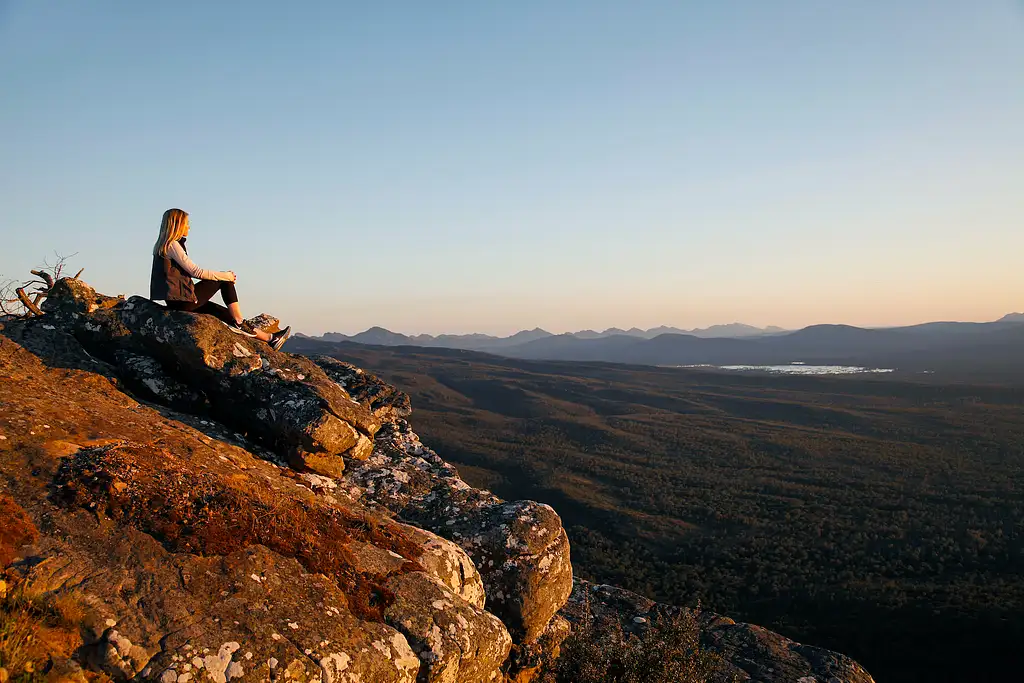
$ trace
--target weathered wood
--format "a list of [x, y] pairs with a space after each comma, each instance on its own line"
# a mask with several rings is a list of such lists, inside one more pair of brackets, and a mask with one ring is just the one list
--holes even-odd
[[18, 298], [25, 307], [32, 315], [40, 316], [44, 314], [40, 309], [28, 296], [22, 286], [14, 290]]
[[54, 283], [54, 278], [47, 271], [43, 270], [31, 270], [30, 273], [44, 280], [46, 284], [48, 289], [53, 287]]

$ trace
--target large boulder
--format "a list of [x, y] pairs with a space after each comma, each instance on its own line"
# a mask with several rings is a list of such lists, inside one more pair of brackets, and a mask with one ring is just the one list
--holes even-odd
[[54, 284], [41, 304], [41, 309], [54, 320], [64, 323], [74, 320], [83, 315], [89, 314], [101, 309], [110, 308], [124, 302], [124, 297], [111, 297], [97, 293], [93, 288], [80, 279], [74, 278], [62, 278]]
[[210, 406], [205, 394], [170, 375], [159, 362], [147, 355], [121, 350], [113, 352], [112, 360], [117, 369], [118, 375], [134, 394], [160, 404], [196, 415], [205, 415], [209, 413]]
[[396, 600], [385, 609], [386, 622], [403, 633], [424, 664], [424, 679], [431, 682], [482, 681], [500, 680], [502, 665], [508, 656], [512, 642], [507, 630], [497, 617], [473, 606], [448, 591], [438, 582], [421, 573], [394, 574], [385, 586], [396, 594]]
[[70, 327], [65, 327], [48, 314], [40, 318], [10, 320], [3, 323], [2, 334], [39, 358], [49, 367], [83, 370], [110, 378], [118, 377], [119, 373], [113, 366], [89, 354], [74, 336]]
[[481, 576], [469, 555], [458, 545], [424, 529], [400, 523], [399, 527], [406, 536], [413, 540], [422, 551], [417, 561], [423, 568], [459, 597], [477, 609], [484, 609], [486, 602], [485, 588]]
[[[163, 588], [141, 581], [143, 568], [129, 564], [127, 572], [105, 571], [89, 577], [78, 589], [91, 595], [110, 598], [117, 580], [126, 581], [138, 600], [152, 600], [165, 614], [110, 600], [102, 605], [115, 616], [104, 623], [113, 622], [86, 651], [87, 663], [120, 681], [135, 678], [165, 682], [184, 680], [223, 682], [234, 679], [273, 680], [281, 676], [296, 681], [356, 680], [407, 683], [415, 682], [421, 663], [403, 635], [384, 624], [360, 620], [345, 610], [345, 598], [325, 576], [305, 573], [296, 561], [283, 559], [260, 545], [248, 550], [217, 558], [182, 558], [170, 567], [157, 560], [152, 579], [173, 581]], [[52, 586], [67, 578], [67, 570], [92, 568], [91, 558], [71, 555], [70, 566], [49, 575], [37, 571], [31, 575], [38, 585]], [[179, 569], [183, 578], [175, 583], [168, 570]]]
[[263, 342], [237, 334], [212, 316], [172, 311], [141, 297], [110, 302], [79, 281], [59, 280], [46, 301], [49, 318], [69, 332], [92, 354], [118, 368], [128, 384], [147, 398], [190, 412], [209, 410], [211, 416], [269, 447], [298, 467], [337, 477], [344, 469], [344, 456], [359, 460], [368, 457], [372, 449], [372, 439], [382, 422], [368, 407], [356, 401], [311, 360], [275, 351]]
[[468, 553], [482, 576], [487, 598], [487, 609], [502, 618], [517, 644], [528, 644], [539, 638], [572, 591], [572, 570], [568, 540], [558, 516], [550, 506], [531, 501], [506, 502], [489, 492], [473, 488], [464, 482], [453, 467], [421, 443], [407, 423], [399, 420], [383, 427], [378, 434], [373, 455], [364, 462], [350, 463], [346, 479], [363, 501], [375, 503], [410, 523], [429, 529], [459, 545]]
[[[506, 628], [498, 618], [484, 610], [484, 596], [475, 569], [463, 562], [464, 552], [429, 533], [420, 531], [419, 541], [426, 537], [435, 552], [419, 554], [417, 564], [431, 564], [429, 571], [402, 572], [405, 558], [365, 543], [353, 543], [348, 546], [354, 562], [366, 574], [388, 577], [382, 587], [394, 598], [383, 610], [384, 622], [404, 634], [424, 665], [420, 673], [422, 680], [432, 682], [497, 680], [511, 648], [511, 639]], [[467, 582], [450, 572], [452, 561], [468, 569], [473, 578]], [[440, 563], [435, 562], [442, 557], [446, 558]]]
[[412, 412], [411, 402], [408, 395], [385, 382], [378, 377], [352, 364], [327, 356], [316, 356], [311, 359], [334, 381], [344, 388], [354, 400], [369, 407], [374, 414], [383, 422], [393, 422], [399, 419], [409, 417]]

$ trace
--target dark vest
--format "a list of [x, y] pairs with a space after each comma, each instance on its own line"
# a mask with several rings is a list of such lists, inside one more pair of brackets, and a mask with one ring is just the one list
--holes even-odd
[[[196, 302], [192, 278], [175, 262], [171, 258], [154, 254], [151, 275], [151, 282], [150, 299], [155, 300]], [[178, 241], [185, 250], [185, 237]]]

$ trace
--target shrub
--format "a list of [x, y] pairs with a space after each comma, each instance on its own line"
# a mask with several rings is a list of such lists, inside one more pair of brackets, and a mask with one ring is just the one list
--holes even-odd
[[46, 680], [45, 671], [54, 657], [63, 658], [69, 657], [82, 642], [79, 629], [85, 613], [79, 599], [71, 593], [41, 594], [34, 591], [29, 584], [23, 582], [0, 598], [0, 669], [6, 670], [10, 683], [33, 683]]
[[700, 683], [728, 680], [722, 661], [718, 655], [702, 647], [700, 640], [700, 629], [692, 612], [684, 610], [674, 617], [655, 617], [643, 633], [626, 633], [617, 619], [596, 619], [590, 616], [588, 607], [581, 623], [562, 644], [560, 656], [542, 678], [543, 683]]

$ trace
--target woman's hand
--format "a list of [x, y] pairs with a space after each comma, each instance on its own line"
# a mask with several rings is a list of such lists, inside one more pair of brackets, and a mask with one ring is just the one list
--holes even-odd
[[229, 276], [228, 281], [233, 283], [237, 282], [237, 277], [234, 271], [226, 271], [227, 275]]

